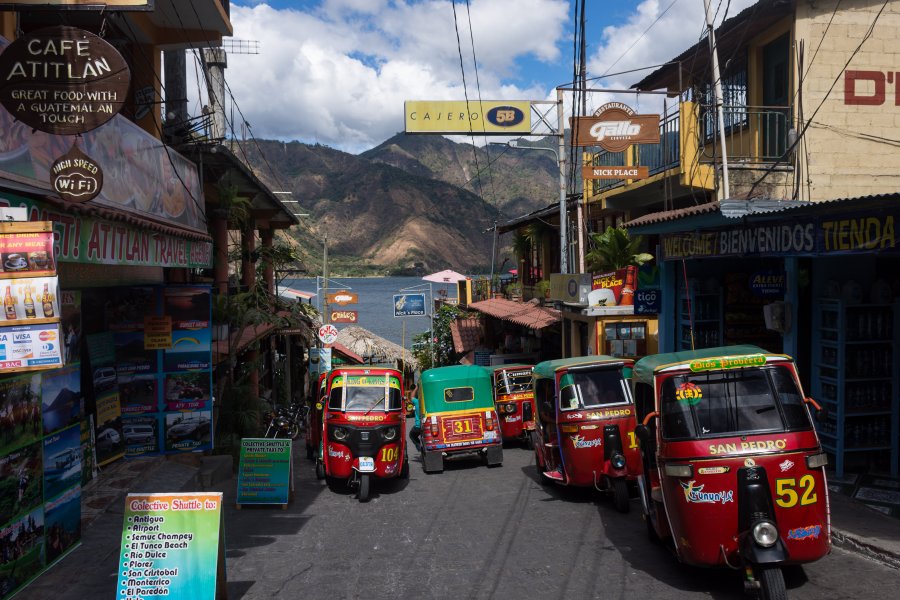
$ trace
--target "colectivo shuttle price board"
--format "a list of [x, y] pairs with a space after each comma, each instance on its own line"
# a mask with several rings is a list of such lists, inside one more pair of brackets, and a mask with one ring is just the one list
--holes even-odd
[[210, 600], [226, 598], [222, 492], [128, 494], [126, 501], [116, 596], [116, 600], [144, 600], [163, 597], [172, 598], [190, 598], [194, 600]]

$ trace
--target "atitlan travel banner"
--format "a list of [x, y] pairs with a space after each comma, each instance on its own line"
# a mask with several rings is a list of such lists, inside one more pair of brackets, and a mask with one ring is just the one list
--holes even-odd
[[173, 599], [210, 600], [224, 596], [225, 584], [224, 536], [222, 525], [222, 492], [129, 494], [126, 499], [116, 600], [144, 600], [164, 597]]
[[292, 488], [291, 439], [244, 438], [241, 445], [237, 489], [237, 504], [277, 504], [286, 505], [289, 501], [290, 492]]

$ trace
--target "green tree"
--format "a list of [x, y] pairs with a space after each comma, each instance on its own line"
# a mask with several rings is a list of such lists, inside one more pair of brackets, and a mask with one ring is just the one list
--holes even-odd
[[[413, 339], [413, 353], [418, 361], [422, 371], [431, 368], [456, 364], [460, 356], [455, 350], [449, 325], [458, 318], [466, 318], [478, 314], [465, 311], [456, 306], [444, 304], [435, 313], [433, 331], [415, 335]], [[432, 362], [432, 343], [434, 347], [434, 362]]]
[[654, 259], [653, 254], [638, 251], [643, 243], [643, 236], [630, 237], [627, 231], [623, 228], [608, 227], [605, 232], [590, 234], [593, 247], [585, 256], [586, 268], [590, 272], [619, 270], [628, 266], [640, 266]]

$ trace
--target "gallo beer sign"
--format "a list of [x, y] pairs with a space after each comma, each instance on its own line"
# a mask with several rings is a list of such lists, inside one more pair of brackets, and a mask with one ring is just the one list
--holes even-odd
[[114, 47], [93, 33], [69, 26], [56, 26], [37, 30], [19, 38], [10, 44], [0, 56], [0, 102], [16, 119], [37, 130], [56, 135], [75, 135], [91, 131], [112, 119], [123, 107], [130, 86], [130, 71], [124, 59]]
[[570, 120], [576, 146], [598, 146], [610, 152], [621, 152], [636, 143], [655, 144], [660, 142], [658, 114], [637, 115], [629, 106], [618, 102], [611, 102], [600, 107], [592, 117], [577, 117]]

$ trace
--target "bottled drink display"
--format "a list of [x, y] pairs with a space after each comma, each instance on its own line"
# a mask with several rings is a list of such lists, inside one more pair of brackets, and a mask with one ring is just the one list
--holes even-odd
[[6, 319], [9, 320], [17, 320], [16, 302], [11, 292], [11, 286], [6, 286], [6, 292], [4, 298], [4, 304]]
[[42, 309], [44, 317], [49, 318], [54, 317], [53, 299], [53, 295], [50, 294], [49, 289], [49, 285], [45, 282], [43, 292], [41, 296]]
[[27, 318], [35, 318], [36, 314], [35, 305], [33, 300], [30, 286], [25, 288], [24, 302], [25, 316]]

